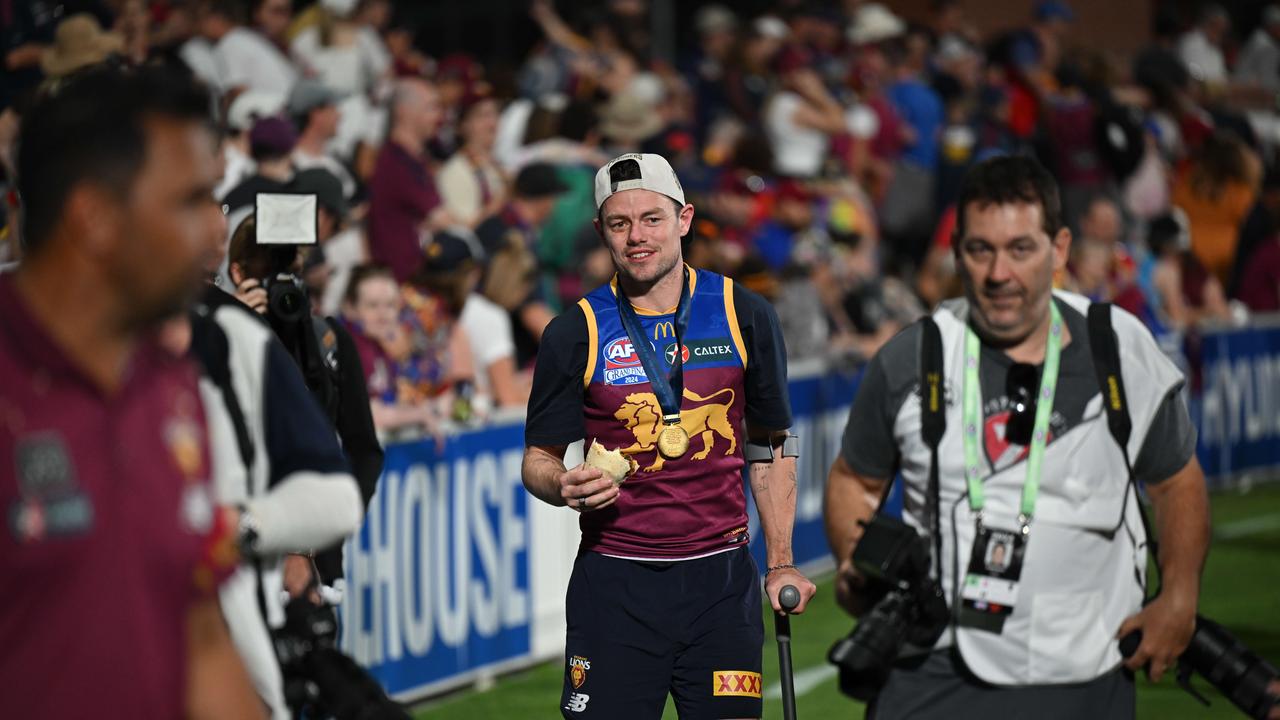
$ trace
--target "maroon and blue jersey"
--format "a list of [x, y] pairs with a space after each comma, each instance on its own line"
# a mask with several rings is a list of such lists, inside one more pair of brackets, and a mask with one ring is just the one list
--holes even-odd
[[[629, 338], [619, 314], [614, 283], [600, 286], [548, 326], [540, 348], [526, 430], [528, 445], [559, 446], [581, 439], [617, 449], [638, 463], [638, 469], [622, 484], [620, 497], [611, 507], [581, 515], [582, 549], [622, 557], [648, 559], [688, 559], [747, 544], [748, 536], [742, 473], [746, 423], [764, 430], [782, 430], [791, 424], [786, 388], [785, 350], [775, 314], [766, 301], [714, 272], [690, 271], [690, 309], [688, 325], [678, 345], [675, 336], [675, 308], [663, 314], [636, 308], [644, 337]], [[636, 350], [636, 342], [645, 342], [654, 350], [663, 373], [668, 372], [678, 352], [685, 370], [680, 424], [690, 436], [690, 447], [683, 457], [671, 460], [656, 451], [663, 414]]]

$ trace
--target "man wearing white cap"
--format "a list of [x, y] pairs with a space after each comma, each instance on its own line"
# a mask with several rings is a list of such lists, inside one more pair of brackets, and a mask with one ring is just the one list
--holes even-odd
[[[695, 215], [669, 162], [655, 154], [626, 154], [600, 168], [595, 179], [596, 228], [613, 259], [617, 275], [553, 321], [544, 332], [529, 403], [523, 476], [526, 488], [540, 500], [579, 512], [582, 541], [568, 589], [566, 663], [560, 707], [565, 718], [660, 716], [669, 693], [682, 717], [759, 718], [761, 713], [761, 650], [763, 635], [757, 568], [748, 551], [748, 522], [740, 472], [747, 461], [767, 554], [766, 593], [775, 612], [780, 609], [778, 594], [786, 584], [801, 590], [801, 612], [816, 589], [792, 564], [791, 545], [798, 443], [788, 432], [791, 420], [786, 381], [786, 354], [776, 315], [765, 300], [719, 275], [683, 264], [681, 241]], [[565, 448], [580, 439], [613, 470], [607, 475], [589, 463], [566, 469]]]
[[257, 166], [250, 154], [249, 131], [258, 119], [275, 115], [284, 107], [286, 99], [283, 95], [260, 91], [249, 90], [241, 93], [235, 97], [227, 108], [225, 124], [228, 132], [224, 135], [223, 146], [224, 169], [222, 178], [215, 190], [215, 196], [220, 202], [233, 189], [256, 172]]

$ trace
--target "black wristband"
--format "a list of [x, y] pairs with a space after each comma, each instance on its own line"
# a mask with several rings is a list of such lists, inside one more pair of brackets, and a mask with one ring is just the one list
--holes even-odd
[[778, 570], [787, 569], [797, 569], [797, 566], [794, 564], [782, 564], [774, 566], [768, 567], [764, 575], [765, 579], [773, 572]]

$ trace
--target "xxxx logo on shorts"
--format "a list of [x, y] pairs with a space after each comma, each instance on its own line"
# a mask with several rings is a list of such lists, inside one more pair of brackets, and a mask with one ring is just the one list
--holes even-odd
[[715, 670], [713, 674], [713, 695], [718, 696], [728, 696], [762, 698], [761, 675], [757, 672], [730, 670]]
[[587, 658], [580, 656], [573, 656], [569, 661], [570, 668], [569, 672], [572, 685], [574, 689], [581, 688], [586, 680], [587, 672], [590, 668], [590, 662]]

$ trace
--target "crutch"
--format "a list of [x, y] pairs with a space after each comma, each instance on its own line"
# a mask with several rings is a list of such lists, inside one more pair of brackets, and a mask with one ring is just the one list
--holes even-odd
[[788, 584], [779, 591], [779, 602], [783, 610], [783, 613], [774, 613], [775, 627], [775, 635], [777, 640], [779, 657], [779, 672], [782, 696], [784, 720], [795, 720], [796, 716], [792, 661], [790, 649], [791, 636], [790, 629], [790, 612], [796, 608], [800, 601], [800, 594], [797, 588]]

